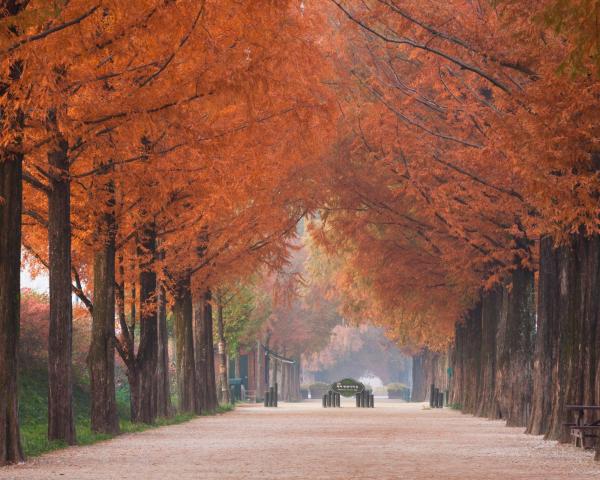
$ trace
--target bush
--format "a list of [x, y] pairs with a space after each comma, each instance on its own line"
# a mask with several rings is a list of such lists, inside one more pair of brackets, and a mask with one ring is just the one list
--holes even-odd
[[388, 398], [393, 399], [402, 399], [406, 401], [410, 401], [410, 389], [405, 385], [401, 383], [393, 383], [386, 386], [387, 391], [388, 395]]

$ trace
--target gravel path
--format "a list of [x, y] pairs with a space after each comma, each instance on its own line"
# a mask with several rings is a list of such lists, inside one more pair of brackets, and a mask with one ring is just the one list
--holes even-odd
[[276, 409], [266, 409], [261, 406], [243, 406], [225, 415], [201, 418], [187, 423], [124, 436], [91, 446], [71, 448], [46, 455], [19, 466], [0, 469], [0, 479], [74, 479], [78, 480], [107, 479], [175, 480], [276, 479], [328, 480], [345, 479], [404, 479], [409, 480], [430, 479], [518, 479], [571, 480], [600, 478], [600, 465], [595, 464], [592, 453], [522, 434], [521, 429], [507, 428], [500, 422], [470, 417], [451, 410], [425, 410], [421, 404], [402, 404], [380, 400], [374, 409], [358, 409], [346, 402], [341, 409], [322, 409], [318, 403], [282, 404]]

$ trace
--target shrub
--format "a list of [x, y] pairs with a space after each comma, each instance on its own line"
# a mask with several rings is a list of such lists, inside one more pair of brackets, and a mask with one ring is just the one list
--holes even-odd
[[388, 398], [393, 399], [402, 399], [406, 401], [410, 401], [410, 389], [405, 385], [401, 383], [393, 383], [386, 386], [387, 391], [388, 395]]

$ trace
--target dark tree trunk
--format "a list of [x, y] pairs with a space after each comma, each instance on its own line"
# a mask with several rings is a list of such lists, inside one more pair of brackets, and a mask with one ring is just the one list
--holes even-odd
[[230, 399], [227, 370], [227, 358], [226, 341], [224, 331], [223, 307], [221, 298], [219, 295], [218, 304], [217, 320], [218, 332], [218, 337], [219, 341], [218, 345], [219, 367], [219, 383], [221, 388], [219, 397], [221, 402], [225, 404], [229, 404], [231, 400]]
[[169, 368], [168, 335], [167, 322], [166, 299], [166, 291], [162, 284], [159, 289], [158, 310], [158, 354], [157, 377], [157, 414], [162, 417], [167, 417], [171, 415], [171, 404], [170, 391]]
[[556, 367], [558, 362], [559, 319], [558, 315], [559, 293], [559, 254], [553, 247], [553, 239], [548, 236], [542, 238], [540, 242], [540, 260], [537, 303], [537, 329], [536, 333], [533, 368], [533, 379], [532, 410], [527, 432], [536, 435], [544, 434], [549, 431], [552, 408], [552, 400], [555, 382], [559, 381]]
[[20, 439], [18, 415], [18, 354], [20, 319], [20, 272], [21, 238], [22, 188], [22, 154], [2, 152], [0, 159], [0, 196], [3, 200], [0, 204], [0, 465], [19, 462], [24, 460]]
[[196, 379], [196, 370], [193, 327], [193, 312], [190, 276], [188, 272], [178, 282], [175, 288], [173, 313], [176, 347], [176, 369], [179, 405], [179, 411], [201, 413], [199, 400], [197, 395], [198, 391]]
[[211, 292], [207, 288], [204, 293], [202, 302], [196, 310], [195, 319], [195, 337], [196, 369], [198, 388], [198, 395], [203, 412], [214, 412], [217, 405], [214, 363], [214, 357], [212, 319]]
[[48, 154], [48, 160], [51, 170], [51, 190], [49, 194], [48, 226], [49, 248], [49, 298], [50, 308], [48, 362], [48, 439], [53, 440], [62, 440], [69, 444], [75, 444], [75, 434], [72, 401], [72, 313], [71, 290], [71, 236], [70, 213], [70, 193], [68, 143], [57, 131], [55, 113], [49, 112], [49, 123], [53, 131], [57, 136], [56, 144]]
[[194, 308], [194, 347], [195, 359], [196, 393], [197, 400], [203, 413], [208, 411], [207, 406], [207, 368], [206, 366], [208, 353], [205, 341], [205, 315], [204, 294], [202, 294], [200, 301], [196, 303], [196, 308]]
[[481, 323], [481, 376], [479, 405], [476, 412], [478, 416], [486, 417], [494, 419], [500, 418], [499, 403], [498, 405], [497, 395], [501, 394], [496, 387], [497, 369], [496, 359], [497, 335], [501, 315], [503, 295], [502, 288], [498, 287], [484, 294], [482, 300]]
[[207, 381], [206, 388], [206, 409], [211, 412], [215, 412], [218, 405], [216, 386], [215, 361], [213, 335], [213, 322], [212, 299], [212, 295], [210, 289], [207, 289], [205, 293], [204, 312], [204, 334], [205, 336], [204, 341], [206, 346], [207, 356], [206, 368], [207, 370], [206, 377]]
[[119, 432], [119, 426], [116, 403], [114, 368], [115, 342], [115, 225], [113, 188], [109, 183], [108, 190], [111, 195], [107, 204], [108, 210], [98, 217], [98, 243], [94, 256], [94, 300], [91, 342], [88, 357], [88, 365], [90, 374], [91, 396], [91, 429], [96, 432], [113, 434]]
[[157, 281], [154, 269], [156, 256], [156, 234], [154, 224], [150, 223], [144, 225], [141, 237], [139, 254], [142, 260], [140, 264], [140, 340], [136, 362], [139, 388], [137, 414], [134, 420], [146, 423], [154, 423], [157, 416], [157, 383], [158, 343], [157, 312], [156, 305]]
[[481, 377], [481, 304], [478, 304], [469, 312], [465, 320], [464, 331], [465, 336], [463, 369], [464, 396], [462, 407], [463, 412], [475, 414], [479, 404]]
[[543, 433], [548, 438], [565, 442], [569, 440], [569, 432], [562, 424], [573, 421], [572, 414], [564, 409], [566, 404], [598, 403], [597, 370], [597, 354], [599, 305], [598, 292], [600, 277], [600, 243], [597, 235], [590, 238], [581, 234], [572, 236], [568, 244], [555, 249], [549, 237], [541, 240], [538, 327], [536, 343], [534, 376], [533, 409], [527, 432], [536, 434]]
[[497, 374], [497, 394], [502, 417], [506, 420], [508, 426], [521, 427], [527, 426], [531, 412], [532, 372], [532, 353], [534, 346], [535, 312], [535, 285], [533, 272], [517, 268], [512, 274], [510, 292], [505, 289], [504, 298], [505, 319], [499, 331], [497, 339], [498, 347], [497, 359], [498, 363]]

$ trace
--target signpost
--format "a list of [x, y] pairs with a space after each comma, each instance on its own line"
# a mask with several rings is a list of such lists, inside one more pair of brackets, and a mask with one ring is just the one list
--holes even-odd
[[350, 378], [346, 378], [334, 383], [331, 386], [331, 390], [345, 397], [352, 397], [361, 393], [366, 389], [362, 383]]

